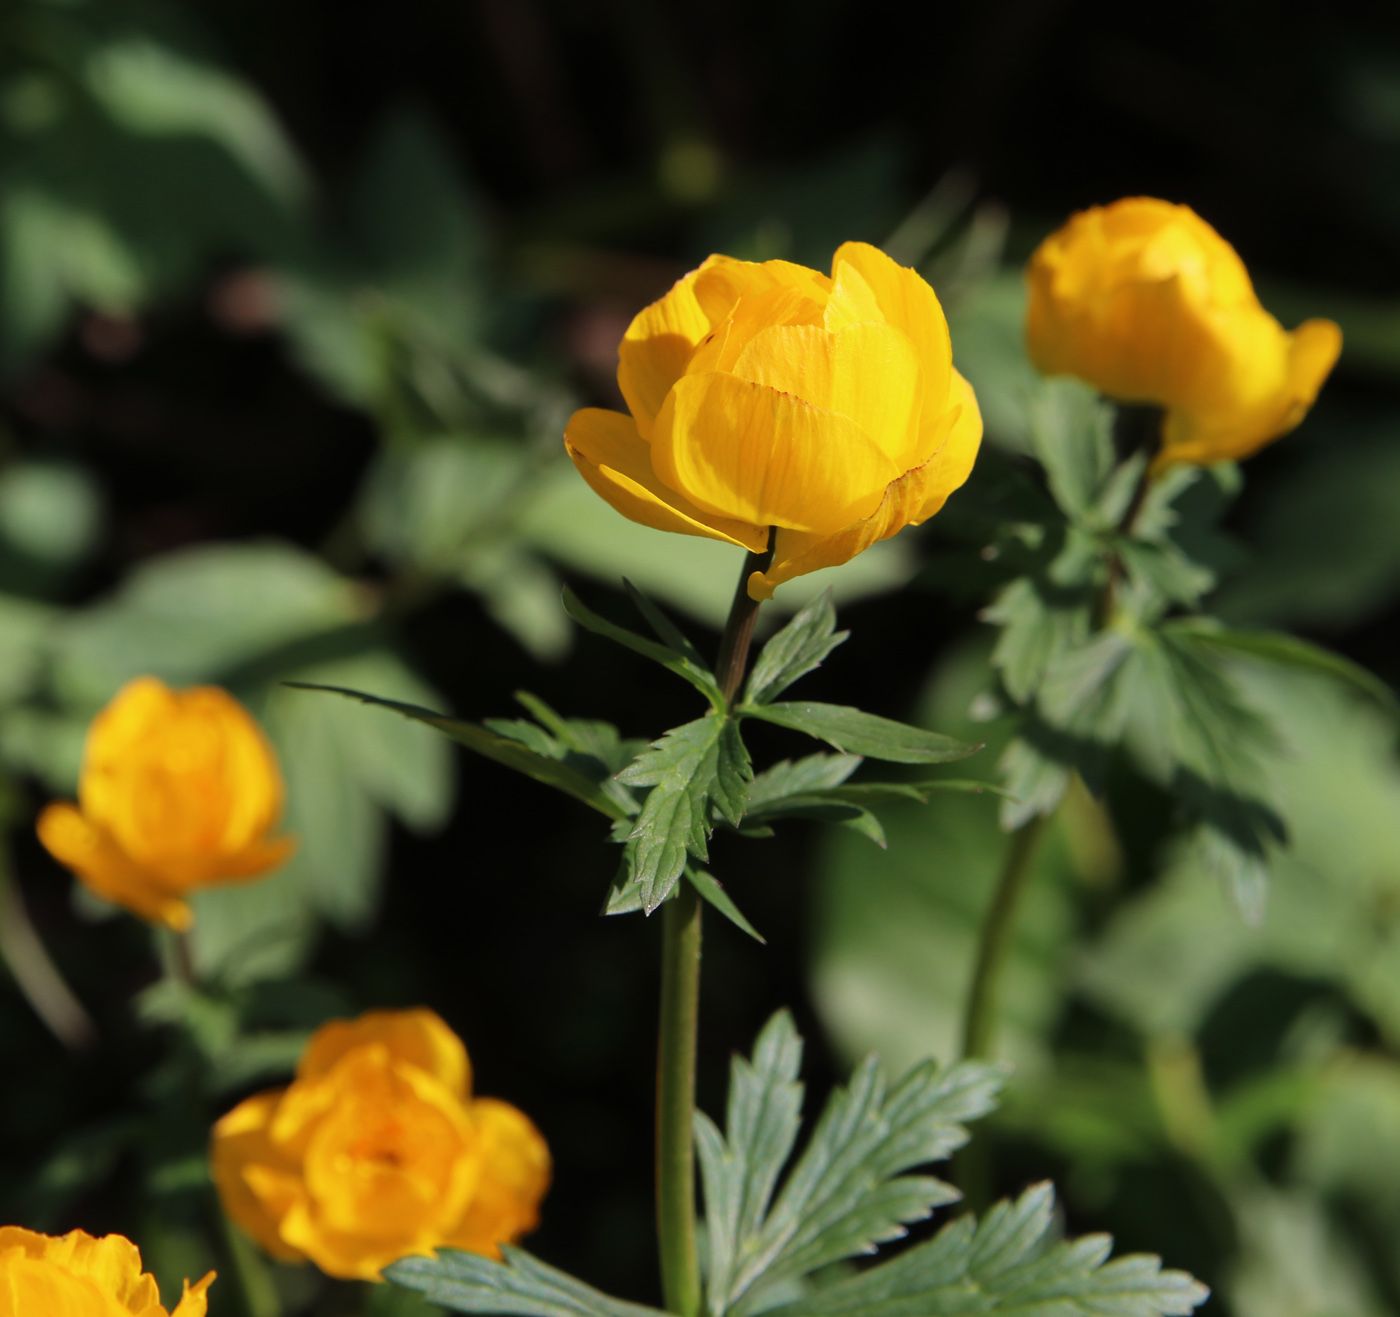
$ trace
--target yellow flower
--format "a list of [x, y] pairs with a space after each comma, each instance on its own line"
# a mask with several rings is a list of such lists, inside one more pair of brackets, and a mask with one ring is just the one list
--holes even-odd
[[0, 1317], [205, 1317], [207, 1306], [206, 1291], [216, 1276], [212, 1271], [191, 1288], [186, 1280], [182, 1298], [170, 1315], [162, 1305], [154, 1277], [143, 1273], [140, 1254], [135, 1245], [119, 1234], [95, 1238], [79, 1230], [57, 1238], [14, 1226], [0, 1228]]
[[1031, 358], [1043, 373], [1076, 375], [1107, 395], [1132, 402], [1154, 403], [1166, 409], [1158, 468], [1181, 462], [1204, 464], [1245, 457], [1299, 424], [1340, 353], [1341, 330], [1329, 320], [1309, 320], [1290, 334], [1259, 304], [1246, 269], [1234, 249], [1188, 207], [1149, 198], [1131, 198], [1077, 214], [1039, 246], [1028, 266], [1029, 297], [1027, 339]]
[[749, 578], [750, 596], [765, 600], [782, 581], [848, 560], [901, 528], [930, 518], [969, 476], [983, 427], [973, 390], [953, 367], [947, 324], [935, 293], [920, 276], [864, 243], [846, 243], [834, 254], [831, 277], [785, 261], [751, 263], [714, 255], [635, 317], [619, 348], [618, 382], [632, 415], [594, 408], [577, 411], [566, 428], [566, 448], [589, 485], [622, 514], [649, 527], [719, 539], [759, 553], [769, 547], [770, 528], [776, 528], [772, 567]]
[[53, 803], [38, 818], [38, 834], [45, 847], [97, 894], [149, 920], [184, 930], [193, 920], [186, 896], [202, 886], [257, 878], [282, 863], [294, 848], [291, 839], [269, 835], [281, 815], [284, 791], [275, 753], [253, 719], [229, 693], [212, 686], [173, 691], [155, 678], [143, 677], [128, 683], [93, 721], [88, 731], [79, 786], [79, 804]]
[[227, 1114], [213, 1127], [212, 1171], [228, 1215], [273, 1256], [288, 1261], [311, 1260], [330, 1275], [371, 1279], [395, 1259], [448, 1246], [499, 1257], [499, 1244], [515, 1240], [538, 1224], [538, 1207], [551, 1179], [549, 1150], [535, 1126], [517, 1109], [494, 1099], [470, 1098], [470, 1065], [461, 1041], [436, 1014], [427, 1010], [377, 1012], [323, 1026], [311, 1037], [290, 1087], [252, 1096]]

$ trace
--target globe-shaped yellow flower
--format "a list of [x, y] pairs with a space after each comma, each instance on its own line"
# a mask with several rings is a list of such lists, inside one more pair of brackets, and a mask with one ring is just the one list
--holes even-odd
[[1232, 247], [1190, 208], [1150, 198], [1131, 198], [1078, 213], [1039, 246], [1028, 265], [1027, 343], [1032, 361], [1044, 373], [1075, 375], [1111, 397], [1166, 408], [1157, 468], [1180, 462], [1203, 464], [1245, 457], [1298, 425], [1341, 352], [1341, 331], [1331, 320], [1309, 319], [1290, 334], [1259, 304], [1246, 268]]
[[289, 1088], [261, 1093], [244, 1101], [215, 1124], [212, 1142], [212, 1171], [228, 1215], [274, 1257], [287, 1261], [311, 1261], [335, 1277], [374, 1279], [390, 1261], [446, 1246], [499, 1257], [501, 1243], [515, 1240], [538, 1224], [539, 1205], [550, 1180], [550, 1156], [543, 1137], [523, 1113], [503, 1101], [470, 1097], [470, 1068], [464, 1045], [437, 1015], [426, 1010], [369, 1013], [354, 1021], [331, 1022], [312, 1035]]
[[574, 414], [565, 432], [567, 450], [589, 485], [626, 517], [654, 528], [714, 538], [762, 553], [775, 527], [772, 565], [749, 578], [750, 597], [764, 600], [785, 580], [846, 561], [907, 525], [926, 521], [969, 476], [983, 427], [973, 390], [953, 367], [947, 323], [935, 293], [921, 277], [867, 244], [846, 243], [834, 254], [831, 276], [784, 261], [752, 263], [714, 255], [635, 317], [619, 348], [618, 381], [631, 415], [590, 407]]
[[186, 896], [202, 886], [259, 878], [282, 863], [295, 847], [291, 839], [270, 835], [282, 812], [284, 789], [275, 753], [252, 717], [230, 694], [213, 686], [174, 691], [153, 677], [142, 677], [125, 685], [89, 726], [80, 778], [78, 805], [54, 802], [38, 818], [38, 834], [45, 847], [97, 894], [149, 920], [182, 930], [193, 922]]
[[184, 1295], [171, 1314], [162, 1305], [154, 1276], [143, 1273], [140, 1253], [134, 1244], [118, 1234], [95, 1238], [79, 1230], [57, 1238], [14, 1226], [0, 1228], [0, 1317], [205, 1317], [207, 1310], [206, 1292], [216, 1276], [212, 1271], [192, 1287], [185, 1281]]

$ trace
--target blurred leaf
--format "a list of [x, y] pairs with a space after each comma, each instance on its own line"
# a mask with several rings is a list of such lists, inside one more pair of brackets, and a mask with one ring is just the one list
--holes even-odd
[[1102, 1233], [1067, 1242], [1056, 1237], [1053, 1187], [1043, 1183], [1026, 1191], [1017, 1201], [997, 1204], [980, 1223], [968, 1215], [944, 1227], [934, 1238], [856, 1276], [824, 1288], [810, 1297], [772, 1310], [783, 1317], [887, 1317], [910, 1312], [969, 1313], [1081, 1314], [1085, 1317], [1144, 1317], [1188, 1314], [1206, 1300], [1209, 1290], [1184, 1272], [1163, 1269], [1155, 1256], [1132, 1255], [1109, 1261], [1113, 1240]]
[[85, 556], [93, 547], [101, 528], [102, 497], [91, 475], [80, 467], [47, 462], [20, 462], [8, 465], [0, 473], [0, 537], [22, 552], [43, 562], [71, 563]]
[[831, 652], [849, 636], [849, 631], [837, 633], [835, 607], [829, 590], [801, 610], [765, 644], [756, 661], [749, 677], [744, 698], [745, 703], [755, 705], [767, 704], [802, 676], [816, 669]]
[[[1114, 411], [1090, 386], [1066, 376], [1044, 381], [1031, 397], [1029, 408], [1031, 450], [1045, 468], [1049, 487], [1060, 509], [1076, 520], [1100, 524], [1094, 513], [1115, 464], [1112, 430]], [[1102, 530], [1116, 524], [1116, 520], [1101, 525]]]
[[1101, 1007], [1151, 1035], [1166, 1032], [1193, 1034], [1212, 1006], [1238, 979], [1263, 965], [1337, 985], [1393, 1039], [1400, 1039], [1400, 891], [1393, 879], [1395, 854], [1400, 853], [1400, 770], [1388, 721], [1377, 718], [1375, 706], [1320, 676], [1275, 666], [1242, 665], [1236, 680], [1277, 731], [1278, 747], [1266, 760], [1270, 791], [1290, 825], [1291, 845], [1272, 857], [1270, 896], [1257, 929], [1225, 917], [1213, 877], [1189, 848], [1172, 850], [1162, 879], [1117, 913], [1084, 963], [1084, 988]]
[[1027, 359], [1024, 344], [1025, 306], [1026, 297], [1023, 276], [1019, 270], [1006, 270], [951, 309], [949, 319], [956, 365], [974, 387], [990, 440], [1013, 451], [1030, 451], [1030, 402], [1042, 380]]
[[779, 703], [759, 706], [744, 705], [736, 712], [741, 716], [755, 717], [826, 741], [839, 751], [903, 763], [945, 763], [965, 758], [977, 752], [982, 746], [964, 744], [952, 738], [845, 706], [816, 703]]
[[49, 634], [61, 613], [48, 605], [0, 593], [0, 708], [27, 695], [42, 674]]
[[[811, 989], [824, 1024], [843, 1055], [851, 1059], [875, 1048], [894, 1069], [912, 1066], [924, 1057], [957, 1055], [965, 991], [971, 975], [978, 932], [992, 893], [1006, 843], [993, 798], [938, 792], [925, 804], [892, 802], [880, 810], [890, 849], [879, 853], [844, 830], [834, 830], [821, 847], [815, 918]], [[1016, 1060], [1021, 1083], [1045, 1064], [1045, 1034], [1059, 1014], [1077, 917], [1062, 815], [1042, 848], [1014, 931], [1002, 983], [1002, 1054]], [[966, 711], [991, 678], [985, 643], [958, 648], [937, 670], [919, 720], [988, 740], [988, 755], [995, 754], [1008, 737], [1008, 722], [974, 723]]]

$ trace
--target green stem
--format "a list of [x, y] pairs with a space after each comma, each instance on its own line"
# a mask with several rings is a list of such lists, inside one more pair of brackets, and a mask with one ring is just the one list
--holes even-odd
[[1012, 833], [990, 906], [982, 925], [973, 976], [965, 1009], [963, 1031], [963, 1057], [970, 1058], [990, 1058], [994, 1048], [1001, 972], [1010, 943], [1020, 898], [1032, 871], [1039, 845], [1050, 816], [1038, 814], [1028, 820]]
[[[702, 1300], [696, 1233], [696, 1202], [693, 1141], [702, 931], [702, 903], [694, 887], [683, 878], [663, 908], [663, 953], [658, 1056], [656, 1151], [657, 1216], [663, 1292], [666, 1309], [680, 1317], [698, 1317]], [[720, 646], [715, 669], [726, 704], [731, 706], [743, 682], [759, 603], [748, 596], [747, 583], [750, 573], [767, 568], [772, 550], [746, 556]]]
[[665, 1308], [681, 1317], [696, 1317], [700, 1310], [701, 1293], [696, 1234], [696, 1216], [692, 1127], [695, 1098], [701, 947], [701, 900], [692, 885], [683, 879], [663, 909], [663, 965], [658, 1075], [657, 1172], [658, 1227]]

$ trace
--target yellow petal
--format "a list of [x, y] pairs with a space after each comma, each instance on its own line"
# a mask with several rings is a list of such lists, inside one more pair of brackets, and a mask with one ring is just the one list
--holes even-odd
[[840, 268], [844, 263], [852, 265], [873, 293], [886, 322], [903, 332], [913, 344], [923, 377], [923, 404], [926, 416], [937, 419], [945, 408], [952, 367], [951, 343], [945, 315], [934, 291], [916, 271], [901, 266], [877, 248], [864, 243], [849, 242], [840, 246], [833, 259], [833, 269], [838, 285], [841, 280]]
[[864, 322], [884, 322], [886, 318], [870, 285], [851, 261], [840, 257], [838, 251], [838, 258], [833, 261], [833, 289], [825, 307], [823, 323], [827, 331], [836, 332], [852, 324]]
[[760, 553], [767, 545], [767, 528], [709, 514], [661, 483], [652, 470], [650, 449], [638, 435], [630, 418], [618, 412], [590, 408], [574, 413], [565, 432], [566, 448], [577, 469], [593, 490], [625, 517], [654, 529], [706, 537], [730, 543]]
[[728, 257], [712, 256], [697, 273], [694, 294], [713, 326], [732, 315], [741, 299], [750, 299], [778, 289], [786, 289], [817, 306], [819, 316], [833, 283], [827, 276], [807, 267], [779, 260], [756, 263], [740, 261]]
[[942, 507], [951, 493], [965, 483], [973, 468], [983, 434], [983, 421], [974, 391], [966, 379], [955, 369], [952, 374], [949, 396], [950, 407], [954, 413], [947, 437], [938, 451], [930, 461], [921, 505], [910, 524], [920, 524], [937, 513]]
[[366, 1012], [353, 1020], [331, 1020], [317, 1029], [308, 1042], [297, 1067], [298, 1080], [315, 1079], [327, 1074], [349, 1050], [367, 1044], [382, 1044], [392, 1058], [415, 1066], [431, 1075], [459, 1098], [465, 1099], [470, 1091], [471, 1069], [466, 1049], [457, 1034], [434, 1012], [425, 1008]]
[[890, 537], [910, 522], [925, 500], [925, 489], [931, 466], [926, 465], [902, 475], [888, 486], [874, 514], [850, 524], [831, 534], [813, 534], [781, 529], [776, 533], [774, 560], [766, 572], [751, 572], [747, 584], [748, 596], [759, 601], [770, 599], [777, 586], [791, 579], [825, 568], [843, 564], [878, 541]]
[[60, 802], [48, 805], [37, 820], [36, 831], [46, 849], [98, 895], [129, 910], [144, 919], [181, 931], [193, 924], [193, 914], [188, 904], [160, 878], [134, 863], [104, 830], [91, 824], [72, 804]]
[[690, 375], [677, 382], [659, 416], [652, 444], [653, 467], [665, 486], [684, 491], [692, 502], [708, 512], [758, 526], [773, 525], [811, 531], [833, 531], [875, 511], [887, 485], [901, 473], [892, 461], [854, 421], [788, 394], [726, 374]]
[[710, 331], [711, 323], [695, 297], [694, 284], [710, 262], [680, 279], [665, 296], [643, 309], [632, 321], [619, 347], [618, 384], [642, 435], [649, 438], [656, 414], [672, 384], [683, 372], [696, 344]]
[[478, 1152], [483, 1164], [481, 1179], [460, 1223], [441, 1242], [447, 1245], [499, 1258], [500, 1244], [514, 1242], [539, 1224], [539, 1206], [551, 1180], [551, 1159], [546, 1142], [534, 1124], [515, 1107], [495, 1099], [477, 1099], [469, 1110], [479, 1135]]
[[902, 471], [918, 463], [921, 370], [911, 342], [902, 332], [884, 323], [855, 322], [835, 333], [812, 326], [771, 327], [757, 333], [736, 360], [732, 373], [740, 378], [768, 386], [853, 420]]
[[1309, 320], [1287, 337], [1282, 375], [1269, 396], [1242, 407], [1227, 407], [1215, 412], [1192, 413], [1178, 408], [1169, 411], [1163, 424], [1163, 447], [1152, 465], [1156, 471], [1179, 462], [1203, 464], [1246, 458], [1271, 441], [1295, 428], [1307, 413], [1341, 352], [1342, 341], [1340, 328], [1330, 320]]
[[224, 1209], [229, 1218], [274, 1257], [291, 1262], [305, 1261], [304, 1256], [281, 1240], [280, 1224], [294, 1203], [304, 1196], [296, 1166], [269, 1137], [271, 1122], [285, 1090], [264, 1091], [245, 1100], [217, 1121], [211, 1133], [210, 1170]]

